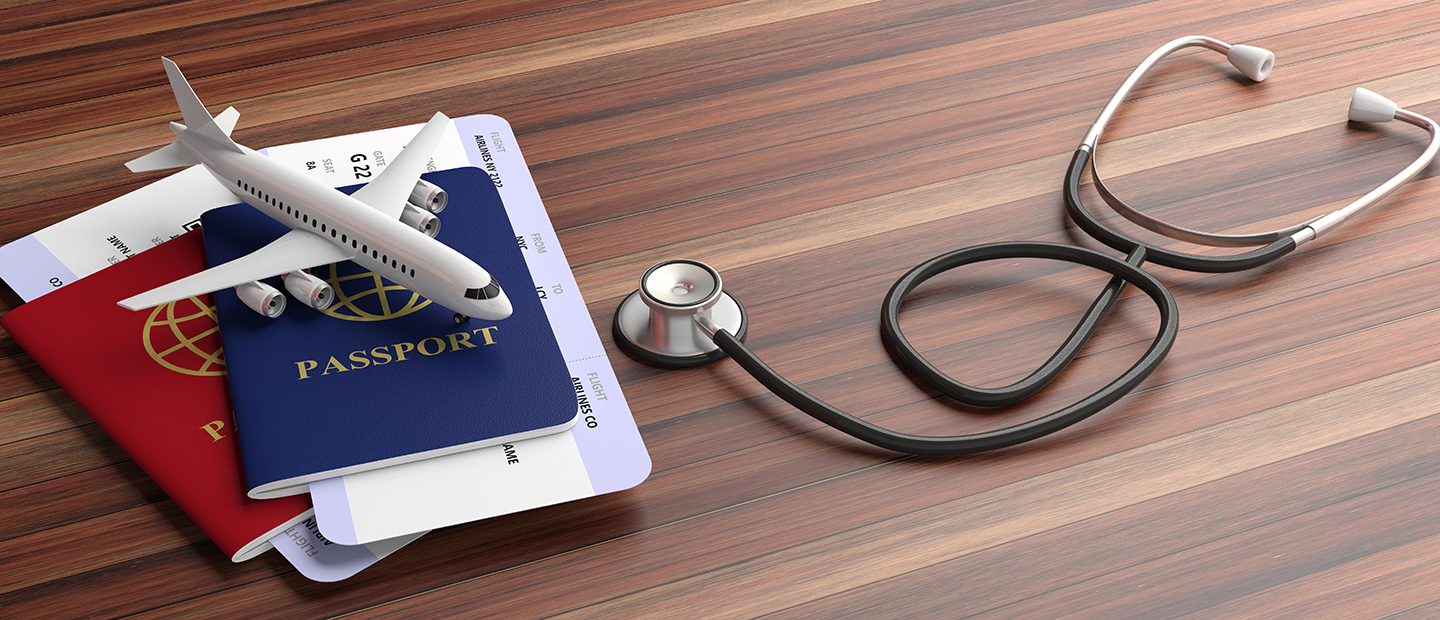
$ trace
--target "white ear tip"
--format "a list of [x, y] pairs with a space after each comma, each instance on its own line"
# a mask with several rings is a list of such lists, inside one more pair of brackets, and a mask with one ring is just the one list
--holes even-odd
[[1398, 106], [1392, 101], [1374, 92], [1364, 88], [1357, 88], [1353, 94], [1349, 109], [1349, 120], [1359, 122], [1386, 122], [1394, 119]]
[[1227, 53], [1227, 57], [1232, 64], [1248, 77], [1257, 82], [1265, 80], [1273, 68], [1275, 60], [1274, 54], [1268, 50], [1254, 46], [1244, 45], [1233, 45]]

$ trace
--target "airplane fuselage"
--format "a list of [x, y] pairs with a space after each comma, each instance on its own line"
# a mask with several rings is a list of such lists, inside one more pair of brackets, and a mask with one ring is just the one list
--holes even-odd
[[504, 295], [486, 299], [476, 299], [499, 289], [492, 276], [468, 257], [387, 214], [302, 173], [241, 145], [238, 153], [176, 123], [170, 124], [180, 142], [211, 174], [241, 200], [292, 229], [312, 232], [342, 248], [354, 262], [459, 314], [495, 321], [511, 315], [510, 303]]

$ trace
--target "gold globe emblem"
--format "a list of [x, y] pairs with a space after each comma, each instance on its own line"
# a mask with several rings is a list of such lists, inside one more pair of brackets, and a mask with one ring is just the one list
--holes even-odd
[[215, 307], [204, 302], [196, 296], [156, 307], [145, 322], [142, 335], [143, 344], [150, 357], [164, 367], [173, 371], [192, 376], [222, 376], [226, 374]]
[[[385, 280], [373, 272], [363, 271], [351, 262], [333, 264], [313, 270], [316, 276], [322, 278], [334, 288], [335, 298], [330, 307], [320, 312], [344, 320], [365, 322], [386, 320], [411, 314], [430, 304], [430, 300], [404, 287]], [[340, 265], [346, 265], [350, 269], [342, 270]]]

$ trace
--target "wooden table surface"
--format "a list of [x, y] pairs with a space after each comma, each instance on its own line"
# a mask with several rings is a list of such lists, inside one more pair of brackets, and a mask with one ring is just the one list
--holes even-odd
[[[129, 173], [121, 164], [171, 140], [165, 122], [179, 118], [158, 57], [176, 59], [210, 109], [239, 108], [237, 140], [255, 148], [424, 121], [432, 112], [500, 114], [512, 124], [653, 459], [653, 473], [636, 489], [433, 532], [346, 582], [311, 583], [274, 553], [232, 564], [6, 333], [0, 343], [0, 617], [436, 618], [1440, 618], [1440, 290], [1440, 194], [1433, 167], [1358, 218], [1275, 264], [1246, 273], [1211, 275], [1148, 267], [1178, 298], [1181, 330], [1170, 357], [1132, 394], [1084, 423], [1032, 444], [970, 457], [916, 458], [869, 448], [789, 408], [729, 361], [687, 370], [664, 370], [633, 361], [612, 344], [609, 317], [651, 263], [680, 256], [711, 263], [750, 311], [749, 345], [787, 377], [841, 408], [913, 434], [957, 434], [998, 427], [1054, 410], [1110, 381], [1148, 346], [1158, 322], [1153, 303], [1132, 290], [1057, 386], [999, 413], [947, 403], [889, 360], [876, 329], [881, 300], [895, 278], [932, 254], [1010, 239], [1070, 243], [1114, 253], [1078, 231], [1063, 212], [1060, 189], [1068, 157], [1115, 88], [1150, 51], [1176, 36], [1200, 34], [1274, 49], [1279, 64], [1269, 81], [1252, 85], [1215, 53], [1190, 49], [1163, 63], [1116, 116], [1101, 148], [1102, 168], [1121, 197], [1186, 226], [1217, 231], [1265, 231], [1329, 212], [1375, 187], [1419, 155], [1427, 136], [1404, 123], [1368, 128], [1344, 120], [1351, 90], [1366, 86], [1421, 114], [1440, 115], [1440, 3], [1409, 0], [978, 0], [682, 0], [394, 1], [11, 0], [0, 6], [0, 240], [7, 243], [164, 176]], [[904, 309], [905, 330], [946, 370], [970, 383], [997, 386], [1029, 373], [1067, 333], [1106, 277], [1089, 268], [1029, 259], [981, 265], [931, 282]], [[4, 287], [0, 314], [22, 303]]]

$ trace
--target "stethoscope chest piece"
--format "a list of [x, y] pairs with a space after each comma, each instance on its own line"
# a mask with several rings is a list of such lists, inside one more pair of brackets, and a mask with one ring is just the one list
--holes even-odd
[[661, 366], [680, 367], [703, 364], [726, 356], [699, 325], [703, 320], [712, 328], [723, 328], [739, 339], [744, 338], [748, 322], [744, 309], [734, 297], [722, 290], [722, 281], [717, 271], [701, 262], [674, 258], [654, 265], [642, 276], [639, 289], [626, 297], [617, 310], [613, 324], [616, 343], [638, 359]]

